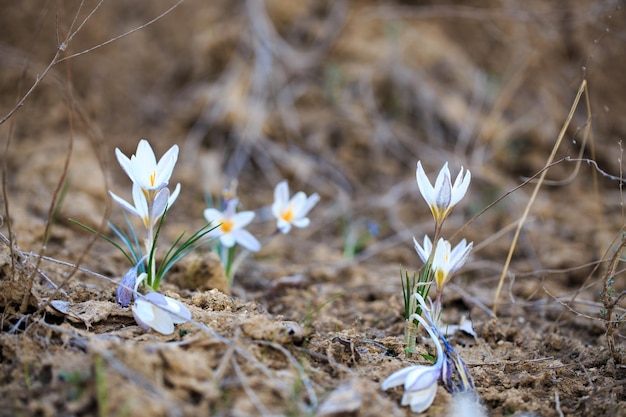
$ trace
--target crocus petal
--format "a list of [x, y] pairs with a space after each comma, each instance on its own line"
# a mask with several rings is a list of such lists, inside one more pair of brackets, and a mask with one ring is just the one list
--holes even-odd
[[435, 199], [434, 204], [438, 211], [440, 215], [444, 213], [450, 206], [452, 195], [451, 183], [450, 178], [450, 174], [447, 162], [446, 162], [438, 175], [434, 189], [435, 191]]
[[149, 142], [145, 139], [141, 139], [138, 144], [137, 150], [135, 156], [141, 163], [145, 170], [150, 172], [155, 170], [157, 166], [156, 156]]
[[289, 198], [289, 189], [287, 181], [283, 180], [276, 185], [274, 192], [274, 202], [279, 204], [281, 206], [287, 205]]
[[418, 161], [417, 166], [416, 173], [416, 177], [418, 188], [424, 199], [430, 206], [435, 200], [435, 193], [434, 189], [425, 173], [420, 161]]
[[401, 385], [403, 385], [408, 375], [408, 374], [424, 366], [422, 365], [414, 365], [402, 369], [394, 373], [385, 379], [382, 384], [382, 389], [385, 390]]
[[278, 218], [277, 223], [277, 228], [284, 234], [286, 234], [290, 232], [291, 228], [291, 223], [290, 223], [286, 221], [281, 218]]
[[164, 308], [169, 312], [173, 322], [176, 324], [179, 324], [187, 322], [191, 319], [191, 314], [189, 310], [180, 302], [170, 297], [164, 296], [167, 304]]
[[171, 194], [168, 200], [168, 209], [172, 207], [172, 206], [176, 200], [180, 192], [181, 187], [180, 183], [178, 184], [177, 184], [174, 190]]
[[163, 183], [167, 184], [172, 174], [174, 168], [177, 161], [178, 155], [179, 150], [178, 145], [174, 145], [163, 155], [156, 166], [157, 178], [157, 182]]
[[135, 207], [146, 228], [147, 229], [151, 227], [150, 220], [150, 215], [149, 208], [145, 193], [141, 187], [138, 183], [133, 183], [132, 194]]
[[424, 263], [427, 263], [431, 253], [432, 249], [432, 244], [428, 236], [426, 235], [425, 234], [424, 240], [423, 247], [419, 244], [415, 238], [416, 237], [413, 238], [416, 252]]
[[310, 219], [306, 217], [298, 219], [297, 219], [291, 222], [295, 227], [302, 228], [308, 227], [310, 223]]
[[431, 406], [433, 402], [437, 392], [437, 384], [434, 384], [423, 390], [419, 391], [407, 392], [403, 395], [402, 405], [410, 405], [411, 409], [414, 413], [421, 413], [427, 409]]
[[221, 223], [223, 216], [222, 212], [214, 208], [206, 208], [203, 213], [206, 220], [211, 223]]
[[115, 151], [116, 156], [119, 163], [122, 168], [127, 175], [131, 180], [131, 181], [135, 182], [132, 166], [131, 160], [125, 155], [123, 154], [119, 148], [116, 148]]
[[239, 202], [238, 198], [233, 198], [228, 200], [227, 199], [226, 204], [223, 213], [225, 218], [230, 218], [235, 215]]
[[404, 385], [404, 388], [406, 392], [420, 391], [426, 389], [432, 385], [436, 385], [441, 373], [441, 367], [433, 366], [423, 366], [407, 375]]
[[230, 248], [234, 246], [236, 242], [234, 237], [232, 233], [225, 233], [227, 234], [222, 234], [219, 239], [220, 239], [221, 244], [228, 248]]
[[157, 194], [152, 205], [152, 220], [155, 224], [160, 217], [164, 214], [167, 208], [169, 208], [168, 204], [169, 200], [170, 193], [168, 188], [162, 188]]
[[233, 215], [231, 219], [235, 225], [234, 227], [238, 229], [243, 228], [249, 224], [254, 218], [256, 214], [252, 211], [243, 211], [245, 212], [240, 212]]
[[156, 184], [156, 158], [150, 145], [144, 138], [139, 142], [135, 156], [131, 156], [131, 161], [134, 180], [143, 190], [153, 190], [162, 188], [161, 184]]
[[302, 215], [307, 215], [310, 210], [319, 202], [320, 198], [320, 196], [316, 193], [315, 193], [308, 197], [304, 206], [302, 209]]
[[151, 328], [160, 333], [165, 335], [173, 333], [174, 329], [174, 324], [170, 315], [168, 312], [154, 305], [150, 301], [143, 299], [137, 299], [133, 305], [132, 312], [136, 322], [141, 328], [147, 331]]
[[141, 218], [142, 214], [139, 213], [136, 208], [126, 201], [115, 194], [111, 191], [109, 191], [109, 193], [115, 202], [131, 213]]
[[257, 252], [261, 247], [260, 242], [250, 233], [247, 230], [241, 229], [235, 231], [232, 233], [234, 238], [237, 243], [248, 250], [253, 252]]
[[299, 215], [300, 216], [303, 209], [306, 203], [306, 195], [303, 191], [298, 191], [292, 198], [290, 202], [290, 205], [296, 219]]
[[125, 275], [120, 282], [116, 290], [116, 301], [123, 307], [128, 307], [132, 299], [134, 286], [137, 279], [137, 269], [139, 265], [138, 263], [137, 265], [129, 269]]
[[463, 177], [463, 168], [462, 166], [458, 175], [452, 188], [452, 196], [450, 204], [451, 206], [455, 205], [463, 198], [467, 191], [471, 180], [471, 174], [468, 169]]

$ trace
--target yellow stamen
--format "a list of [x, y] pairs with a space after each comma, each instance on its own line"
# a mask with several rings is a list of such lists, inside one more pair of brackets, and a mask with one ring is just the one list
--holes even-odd
[[150, 176], [150, 182], [151, 186], [155, 187], [156, 175], [156, 171], [154, 171]]
[[222, 223], [220, 227], [223, 233], [227, 233], [231, 232], [234, 226], [234, 222], [232, 220], [228, 219], [223, 219]]
[[441, 290], [445, 282], [446, 278], [444, 271], [440, 270], [442, 269], [437, 269], [435, 272], [435, 279], [438, 289]]
[[293, 219], [293, 211], [291, 203], [286, 210], [282, 213], [282, 217], [286, 222], [291, 223]]

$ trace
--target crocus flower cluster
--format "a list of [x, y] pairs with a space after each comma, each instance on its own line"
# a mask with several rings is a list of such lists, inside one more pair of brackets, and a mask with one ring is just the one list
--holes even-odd
[[[222, 192], [222, 211], [212, 207], [205, 209], [203, 213], [206, 220], [218, 226], [210, 232], [208, 236], [218, 238], [221, 245], [220, 255], [229, 280], [232, 281], [237, 259], [233, 259], [233, 252], [238, 245], [250, 252], [257, 252], [261, 247], [260, 241], [245, 229], [253, 220], [256, 214], [252, 211], [236, 212], [240, 202], [236, 195], [236, 186], [232, 185]], [[276, 233], [280, 232], [284, 234], [289, 233], [292, 227], [305, 228], [310, 224], [310, 220], [307, 216], [310, 210], [316, 205], [320, 198], [317, 193], [307, 197], [305, 193], [300, 191], [290, 198], [289, 193], [289, 187], [287, 181], [283, 180], [276, 185], [274, 192], [274, 201], [272, 205], [272, 213], [277, 222]]]
[[[189, 311], [179, 302], [156, 292], [163, 276], [174, 264], [192, 251], [215, 240], [220, 248], [220, 254], [225, 265], [228, 278], [232, 279], [236, 262], [233, 255], [237, 244], [252, 253], [261, 249], [261, 242], [245, 229], [253, 220], [256, 214], [252, 211], [238, 211], [239, 201], [236, 194], [236, 181], [223, 193], [221, 209], [207, 208], [203, 213], [208, 224], [185, 240], [182, 233], [172, 247], [167, 250], [157, 269], [156, 262], [156, 243], [165, 213], [175, 202], [180, 192], [180, 184], [176, 185], [172, 193], [168, 187], [178, 156], [179, 149], [177, 145], [172, 146], [158, 161], [150, 144], [143, 138], [139, 143], [135, 154], [129, 158], [116, 148], [116, 155], [119, 163], [132, 182], [132, 204], [110, 191], [112, 199], [126, 210], [140, 219], [145, 230], [143, 250], [133, 227], [128, 221], [129, 232], [121, 230], [110, 224], [111, 228], [123, 242], [127, 250], [111, 241], [134, 265], [123, 277], [116, 291], [116, 300], [124, 307], [131, 306], [136, 322], [144, 329], [152, 329], [165, 334], [173, 332], [174, 324], [186, 322], [191, 318]], [[303, 228], [309, 225], [308, 213], [319, 200], [317, 193], [307, 197], [304, 192], [297, 192], [290, 200], [287, 182], [282, 180], [276, 187], [272, 211], [277, 221], [277, 232], [288, 233], [292, 226]], [[138, 293], [139, 284], [147, 283], [146, 294]]]
[[[441, 296], [444, 286], [451, 276], [463, 266], [469, 256], [473, 246], [473, 242], [467, 243], [465, 238], [453, 248], [451, 243], [440, 236], [443, 223], [455, 205], [466, 195], [471, 179], [470, 171], [461, 168], [453, 184], [447, 161], [442, 167], [433, 186], [426, 175], [420, 161], [417, 163], [416, 176], [418, 188], [429, 206], [435, 221], [435, 237], [432, 242], [427, 235], [424, 237], [422, 246], [414, 237], [415, 250], [424, 263], [427, 276], [423, 281], [434, 282], [438, 291], [435, 303], [435, 319], [439, 319], [441, 311]], [[428, 295], [429, 284], [421, 291], [421, 295]]]
[[[386, 390], [400, 385], [404, 385], [404, 392], [401, 403], [403, 406], [410, 405], [412, 412], [421, 413], [430, 407], [435, 398], [439, 379], [443, 379], [444, 385], [449, 392], [463, 392], [473, 390], [474, 386], [471, 376], [464, 362], [441, 333], [431, 315], [432, 307], [428, 307], [420, 294], [416, 293], [413, 296], [420, 307], [424, 318], [417, 314], [412, 314], [409, 320], [417, 320], [427, 332], [435, 345], [437, 357], [436, 361], [432, 366], [420, 365], [413, 365], [397, 371], [384, 380], [381, 389]], [[455, 374], [460, 383], [456, 383], [454, 378]]]
[[[156, 236], [155, 231], [160, 220], [176, 200], [180, 192], [180, 183], [176, 186], [173, 192], [169, 191], [168, 184], [178, 157], [178, 145], [173, 145], [158, 162], [152, 148], [146, 139], [142, 139], [138, 145], [136, 153], [129, 158], [116, 147], [116, 155], [119, 163], [132, 182], [132, 189], [133, 205], [109, 190], [112, 199], [129, 212], [141, 219], [145, 230], [145, 236], [144, 241], [145, 253], [153, 253], [156, 245]], [[158, 280], [155, 276], [156, 272], [155, 258], [151, 255], [148, 262], [148, 285], [158, 287]]]

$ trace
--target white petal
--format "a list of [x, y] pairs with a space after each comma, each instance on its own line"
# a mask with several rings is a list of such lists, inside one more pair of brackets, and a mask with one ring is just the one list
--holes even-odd
[[144, 191], [138, 183], [133, 183], [133, 187], [132, 191], [134, 204], [137, 211], [139, 215], [142, 219], [146, 228], [151, 226], [149, 223], [150, 219], [149, 208], [147, 200]]
[[170, 209], [176, 200], [180, 192], [181, 186], [180, 184], [181, 183], [177, 184], [174, 190], [171, 194], [168, 200], [168, 210]]
[[306, 195], [303, 191], [298, 191], [292, 198], [290, 202], [291, 208], [292, 206], [293, 217], [296, 218], [300, 217], [304, 215], [302, 212], [305, 206], [306, 202]]
[[142, 166], [147, 167], [150, 172], [154, 171], [157, 165], [156, 158], [153, 150], [149, 142], [145, 139], [141, 139], [138, 145], [137, 150], [135, 155], [140, 161]]
[[228, 248], [230, 248], [234, 246], [236, 242], [234, 237], [232, 233], [227, 233], [220, 236], [220, 241], [222, 245]]
[[191, 314], [187, 308], [180, 302], [170, 297], [164, 296], [167, 303], [167, 307], [166, 308], [170, 313], [173, 322], [176, 324], [184, 323], [191, 320]]
[[137, 183], [145, 190], [152, 190], [161, 188], [162, 184], [153, 184], [150, 179], [152, 175], [156, 172], [156, 159], [153, 151], [148, 142], [144, 138], [139, 142], [136, 154], [131, 157], [131, 159], [133, 174]]
[[430, 241], [429, 237], [426, 235], [424, 238], [424, 242], [423, 247], [419, 244], [415, 237], [413, 238], [416, 252], [424, 263], [427, 263], [431, 253], [432, 249], [432, 244]]
[[287, 222], [281, 218], [279, 217], [278, 216], [277, 223], [277, 228], [284, 234], [286, 234], [290, 232], [291, 228], [291, 223]]
[[[159, 307], [158, 304], [154, 304], [153, 297], [147, 298], [151, 293], [135, 301], [132, 308], [133, 315], [137, 323], [145, 330], [149, 327], [162, 334], [171, 334], [174, 330], [174, 323], [169, 313], [164, 309]], [[158, 295], [164, 298], [160, 293]]]
[[241, 229], [236, 231], [232, 232], [235, 240], [238, 244], [247, 249], [253, 252], [257, 252], [261, 247], [260, 242], [250, 233], [243, 229]]
[[206, 220], [211, 223], [215, 223], [214, 226], [222, 222], [224, 217], [222, 212], [214, 208], [206, 208], [203, 213]]
[[178, 155], [179, 150], [178, 145], [174, 145], [165, 153], [159, 161], [156, 167], [157, 177], [157, 183], [168, 183], [171, 176], [174, 168], [177, 161]]
[[446, 162], [440, 172], [437, 178], [434, 189], [435, 197], [435, 204], [438, 208], [444, 210], [451, 206], [450, 205], [452, 194], [451, 182], [450, 177], [450, 173], [448, 167], [448, 163]]
[[424, 171], [420, 160], [417, 164], [416, 174], [416, 178], [419, 190], [422, 195], [424, 199], [429, 205], [433, 205], [435, 202], [435, 194], [434, 189]]
[[441, 367], [434, 365], [432, 366], [422, 366], [407, 375], [404, 384], [404, 388], [406, 392], [420, 391], [426, 389], [432, 385], [436, 385], [441, 373]]
[[127, 156], [123, 154], [119, 148], [116, 148], [115, 151], [117, 159], [120, 165], [124, 171], [131, 180], [131, 181], [135, 182], [133, 174], [132, 166], [131, 161]]
[[300, 228], [304, 228], [308, 227], [310, 223], [310, 219], [306, 217], [302, 218], [296, 219], [291, 222], [293, 225], [294, 226]]
[[169, 189], [165, 187], [160, 190], [157, 194], [152, 205], [152, 220], [156, 223], [159, 218], [165, 213], [169, 199], [170, 194]]
[[246, 226], [254, 219], [255, 215], [256, 214], [252, 211], [243, 211], [245, 212], [236, 213], [231, 219], [235, 225], [236, 228], [242, 228]]
[[155, 316], [154, 312], [153, 307], [149, 302], [139, 299], [137, 299], [131, 308], [134, 318], [137, 323], [143, 330], [147, 331], [151, 328], [147, 323], [153, 321]]
[[316, 193], [315, 193], [308, 197], [304, 206], [302, 209], [302, 215], [307, 215], [310, 210], [320, 201], [320, 196]]
[[109, 193], [115, 202], [131, 213], [141, 218], [142, 216], [136, 209], [136, 208], [126, 201], [115, 194], [111, 191], [109, 191]]
[[452, 190], [452, 194], [451, 205], [455, 205], [463, 198], [467, 191], [471, 180], [471, 174], [469, 170], [466, 171], [465, 176], [461, 179], [463, 172], [463, 166], [461, 169], [456, 179]]
[[402, 405], [410, 405], [411, 409], [414, 413], [421, 413], [427, 409], [431, 406], [433, 402], [437, 392], [437, 384], [434, 384], [424, 390], [420, 391], [408, 392], [404, 394], [402, 401]]
[[473, 246], [473, 242], [466, 246], [465, 245], [465, 238], [452, 252], [451, 257], [452, 264], [450, 272], [452, 273], [455, 272], [463, 266], [469, 256], [470, 253]]
[[279, 205], [280, 207], [284, 207], [288, 203], [289, 199], [289, 189], [287, 181], [283, 180], [276, 185], [274, 192], [274, 203]]
[[382, 389], [386, 390], [390, 388], [404, 384], [405, 381], [408, 374], [421, 367], [423, 365], [414, 365], [402, 369], [395, 372], [384, 380], [382, 384]]

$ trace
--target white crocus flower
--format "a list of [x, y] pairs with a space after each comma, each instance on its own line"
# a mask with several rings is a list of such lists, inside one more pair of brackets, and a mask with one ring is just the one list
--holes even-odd
[[[418, 320], [429, 334], [435, 345], [437, 353], [437, 360], [434, 365], [430, 366], [420, 365], [413, 365], [395, 372], [383, 381], [382, 388], [384, 390], [404, 384], [404, 392], [401, 404], [410, 406], [412, 411], [416, 413], [421, 413], [430, 407], [436, 395], [438, 382], [442, 375], [445, 357], [438, 337], [432, 329], [430, 324], [417, 314], [413, 314], [409, 320]], [[429, 315], [428, 310], [420, 297], [418, 300], [422, 307], [424, 314]]]
[[146, 198], [146, 194], [137, 183], [133, 183], [132, 193], [134, 205], [129, 203], [125, 200], [110, 191], [109, 192], [114, 201], [131, 213], [139, 217], [147, 230], [151, 230], [155, 226], [157, 222], [165, 212], [165, 210], [171, 206], [177, 197], [177, 195], [170, 195], [169, 188], [163, 188], [154, 194], [154, 198], [151, 202]]
[[133, 183], [137, 183], [143, 190], [148, 191], [159, 190], [168, 185], [172, 172], [177, 161], [179, 149], [177, 145], [172, 146], [157, 163], [154, 152], [147, 140], [143, 139], [139, 142], [137, 149], [136, 154], [128, 158], [116, 147], [116, 156], [121, 166]]
[[435, 281], [440, 291], [451, 275], [460, 269], [466, 261], [473, 246], [473, 242], [467, 243], [464, 238], [453, 250], [449, 241], [442, 238], [440, 238], [434, 253], [432, 264], [432, 268], [434, 272]]
[[173, 333], [174, 329], [174, 324], [184, 323], [191, 320], [191, 314], [187, 308], [180, 302], [156, 292], [152, 292], [145, 295], [137, 297], [132, 307], [132, 312], [136, 322], [143, 330], [147, 331], [153, 329], [159, 333], [167, 335]]
[[258, 251], [261, 247], [260, 243], [254, 236], [244, 229], [253, 219], [255, 215], [254, 211], [235, 212], [238, 204], [238, 199], [235, 198], [227, 201], [225, 210], [222, 212], [214, 208], [208, 208], [204, 210], [204, 216], [207, 221], [219, 226], [209, 232], [209, 236], [219, 237], [221, 244], [228, 248], [233, 247], [236, 243], [247, 249], [254, 252]]
[[277, 228], [284, 234], [288, 233], [291, 229], [292, 225], [299, 228], [307, 227], [310, 223], [310, 219], [306, 217], [308, 213], [320, 199], [319, 195], [315, 193], [308, 197], [303, 191], [298, 192], [289, 200], [289, 188], [286, 180], [282, 180], [275, 188], [274, 193], [274, 201], [272, 207], [272, 212], [277, 221]]
[[436, 224], [440, 226], [448, 215], [452, 207], [458, 203], [465, 195], [469, 186], [471, 179], [471, 175], [468, 169], [465, 172], [462, 166], [454, 184], [451, 183], [451, 177], [447, 161], [438, 174], [434, 187], [431, 184], [423, 169], [420, 160], [417, 164], [416, 175], [417, 184], [421, 194], [429, 206], [434, 217]]
[[[438, 289], [441, 290], [450, 277], [464, 265], [473, 247], [473, 242], [467, 243], [464, 238], [453, 250], [448, 240], [440, 238], [435, 248], [435, 252], [432, 259], [432, 266], [431, 266]], [[432, 248], [432, 243], [426, 235], [422, 247], [414, 237], [414, 243], [416, 251], [424, 263], [427, 263], [431, 256]]]

